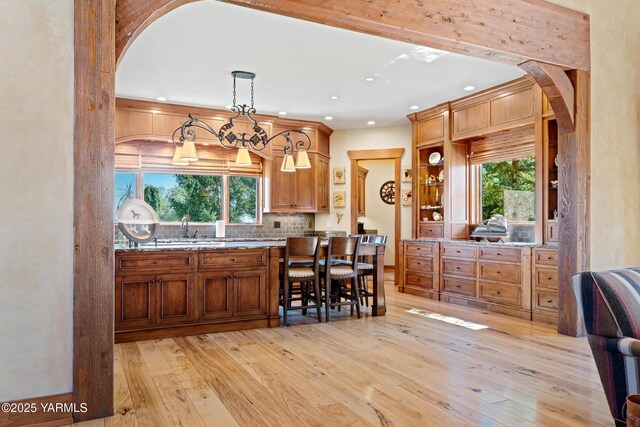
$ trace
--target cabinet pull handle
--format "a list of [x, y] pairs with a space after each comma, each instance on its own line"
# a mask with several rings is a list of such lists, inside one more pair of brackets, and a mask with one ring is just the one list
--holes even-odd
[[461, 253], [461, 251], [460, 250], [456, 250], [456, 253]]
[[456, 267], [456, 270], [459, 271], [460, 269], [460, 267]]
[[462, 287], [460, 285], [456, 285], [457, 289], [458, 288]]
[[496, 254], [497, 256], [501, 256], [502, 254], [498, 252]]
[[551, 281], [552, 279], [552, 277], [548, 277], [547, 281], [548, 280]]
[[547, 300], [547, 303], [551, 303], [554, 301], [552, 300]]
[[501, 272], [499, 271], [495, 272], [498, 274], [501, 274]]
[[501, 293], [501, 291], [497, 291], [497, 295], [500, 295]]
[[553, 258], [550, 256], [547, 257], [548, 260], [552, 260]]

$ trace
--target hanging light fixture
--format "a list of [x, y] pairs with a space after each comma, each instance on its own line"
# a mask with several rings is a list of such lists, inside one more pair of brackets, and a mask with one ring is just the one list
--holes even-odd
[[[256, 112], [254, 105], [254, 85], [255, 73], [243, 71], [233, 71], [233, 104], [230, 109], [236, 116], [228, 118], [228, 121], [217, 132], [202, 120], [193, 117], [189, 114], [189, 119], [173, 132], [172, 141], [177, 148], [173, 158], [182, 161], [197, 161], [198, 157], [195, 145], [196, 136], [194, 128], [201, 129], [213, 135], [223, 147], [229, 149], [238, 148], [235, 165], [252, 165], [249, 149], [256, 151], [264, 150], [270, 142], [276, 138], [281, 137], [287, 139], [284, 148], [285, 158], [281, 167], [282, 172], [293, 172], [297, 169], [311, 168], [311, 166], [307, 152], [311, 145], [310, 137], [301, 130], [289, 130], [283, 131], [269, 138], [265, 130], [261, 127], [253, 116]], [[251, 104], [236, 105], [236, 81], [238, 79], [251, 80]], [[234, 134], [234, 120], [241, 116], [248, 118], [252, 123], [252, 133], [240, 132]], [[304, 137], [294, 143], [291, 137], [297, 133]], [[293, 153], [298, 151], [297, 162], [294, 162]]]
[[182, 147], [178, 145], [176, 145], [173, 158], [172, 161], [172, 165], [182, 166], [186, 166], [189, 165], [189, 161], [185, 160], [182, 160], [181, 157]]

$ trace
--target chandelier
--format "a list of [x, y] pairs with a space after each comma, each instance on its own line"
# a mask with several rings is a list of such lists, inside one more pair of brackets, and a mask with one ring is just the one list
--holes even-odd
[[[280, 170], [284, 172], [294, 172], [298, 169], [307, 169], [311, 167], [307, 151], [311, 145], [310, 137], [301, 130], [289, 130], [283, 131], [269, 138], [265, 130], [261, 127], [253, 116], [256, 112], [254, 105], [254, 73], [243, 71], [233, 71], [233, 106], [229, 109], [235, 114], [217, 131], [203, 121], [188, 114], [189, 119], [183, 123], [173, 132], [172, 139], [175, 149], [172, 164], [177, 165], [187, 165], [191, 162], [199, 159], [195, 145], [196, 137], [195, 129], [201, 129], [213, 135], [222, 147], [229, 149], [238, 148], [235, 165], [252, 165], [249, 149], [256, 151], [264, 150], [270, 142], [276, 138], [281, 137], [285, 139], [286, 143], [283, 149], [285, 154]], [[251, 104], [236, 105], [236, 79], [251, 80]], [[252, 124], [251, 129], [253, 133], [239, 132], [234, 132], [234, 120], [241, 116], [248, 118]], [[296, 138], [296, 134], [305, 136], [301, 139]], [[293, 155], [297, 152], [295, 162]]]

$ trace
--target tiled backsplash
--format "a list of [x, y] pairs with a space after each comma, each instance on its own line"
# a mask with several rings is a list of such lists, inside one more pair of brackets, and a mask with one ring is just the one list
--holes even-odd
[[522, 242], [531, 243], [535, 241], [535, 224], [528, 225], [520, 224], [514, 225], [508, 225], [509, 237], [510, 235], [509, 242]]
[[[263, 225], [240, 225], [226, 226], [226, 237], [245, 238], [301, 236], [315, 234], [315, 214], [298, 214], [272, 213], [270, 214], [263, 214]], [[215, 224], [201, 225], [189, 224], [189, 238], [197, 237], [206, 238], [211, 238], [215, 237]], [[157, 237], [160, 239], [181, 238], [185, 238], [185, 230], [179, 225], [162, 225]], [[116, 241], [121, 241], [126, 240], [116, 225]], [[280, 226], [276, 228], [278, 221]]]

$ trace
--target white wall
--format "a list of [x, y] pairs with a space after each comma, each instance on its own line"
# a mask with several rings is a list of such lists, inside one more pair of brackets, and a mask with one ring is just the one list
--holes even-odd
[[640, 48], [640, 0], [619, 0], [614, 2], [599, 0], [551, 0], [555, 3], [590, 14], [591, 34], [591, 211], [590, 233], [592, 270], [640, 265], [640, 227], [638, 223], [640, 216]]
[[[410, 124], [407, 119], [407, 124], [403, 126], [344, 130], [336, 130], [331, 137], [331, 168], [346, 167], [346, 184], [336, 185], [331, 178], [331, 199], [334, 191], [346, 191], [347, 204], [345, 208], [334, 208], [331, 200], [331, 214], [316, 214], [316, 230], [337, 230], [350, 232], [350, 181], [351, 177], [350, 162], [347, 152], [351, 150], [362, 150], [386, 148], [405, 148], [405, 153], [402, 159], [402, 165], [411, 165], [411, 155], [412, 133]], [[411, 238], [411, 207], [401, 207], [401, 238]], [[388, 162], [388, 174], [393, 180], [394, 172], [394, 162]], [[345, 213], [341, 223], [337, 224], [336, 212]], [[374, 188], [369, 184], [373, 178], [370, 172], [367, 178], [367, 188]], [[385, 264], [393, 266], [393, 258], [389, 259], [385, 254]], [[389, 240], [386, 251], [393, 251], [393, 241]], [[393, 214], [387, 220], [388, 224], [393, 225]], [[365, 220], [365, 228], [381, 228], [369, 226], [369, 222]], [[410, 188], [410, 184], [403, 184], [403, 188]], [[374, 192], [378, 193], [379, 187]], [[380, 199], [378, 195], [374, 196]]]
[[0, 251], [0, 401], [70, 392], [72, 388], [72, 346], [73, 150], [73, 0], [0, 0], [0, 51], [5, 54], [0, 70], [0, 140], [4, 153], [0, 176], [0, 234], [2, 238]]

